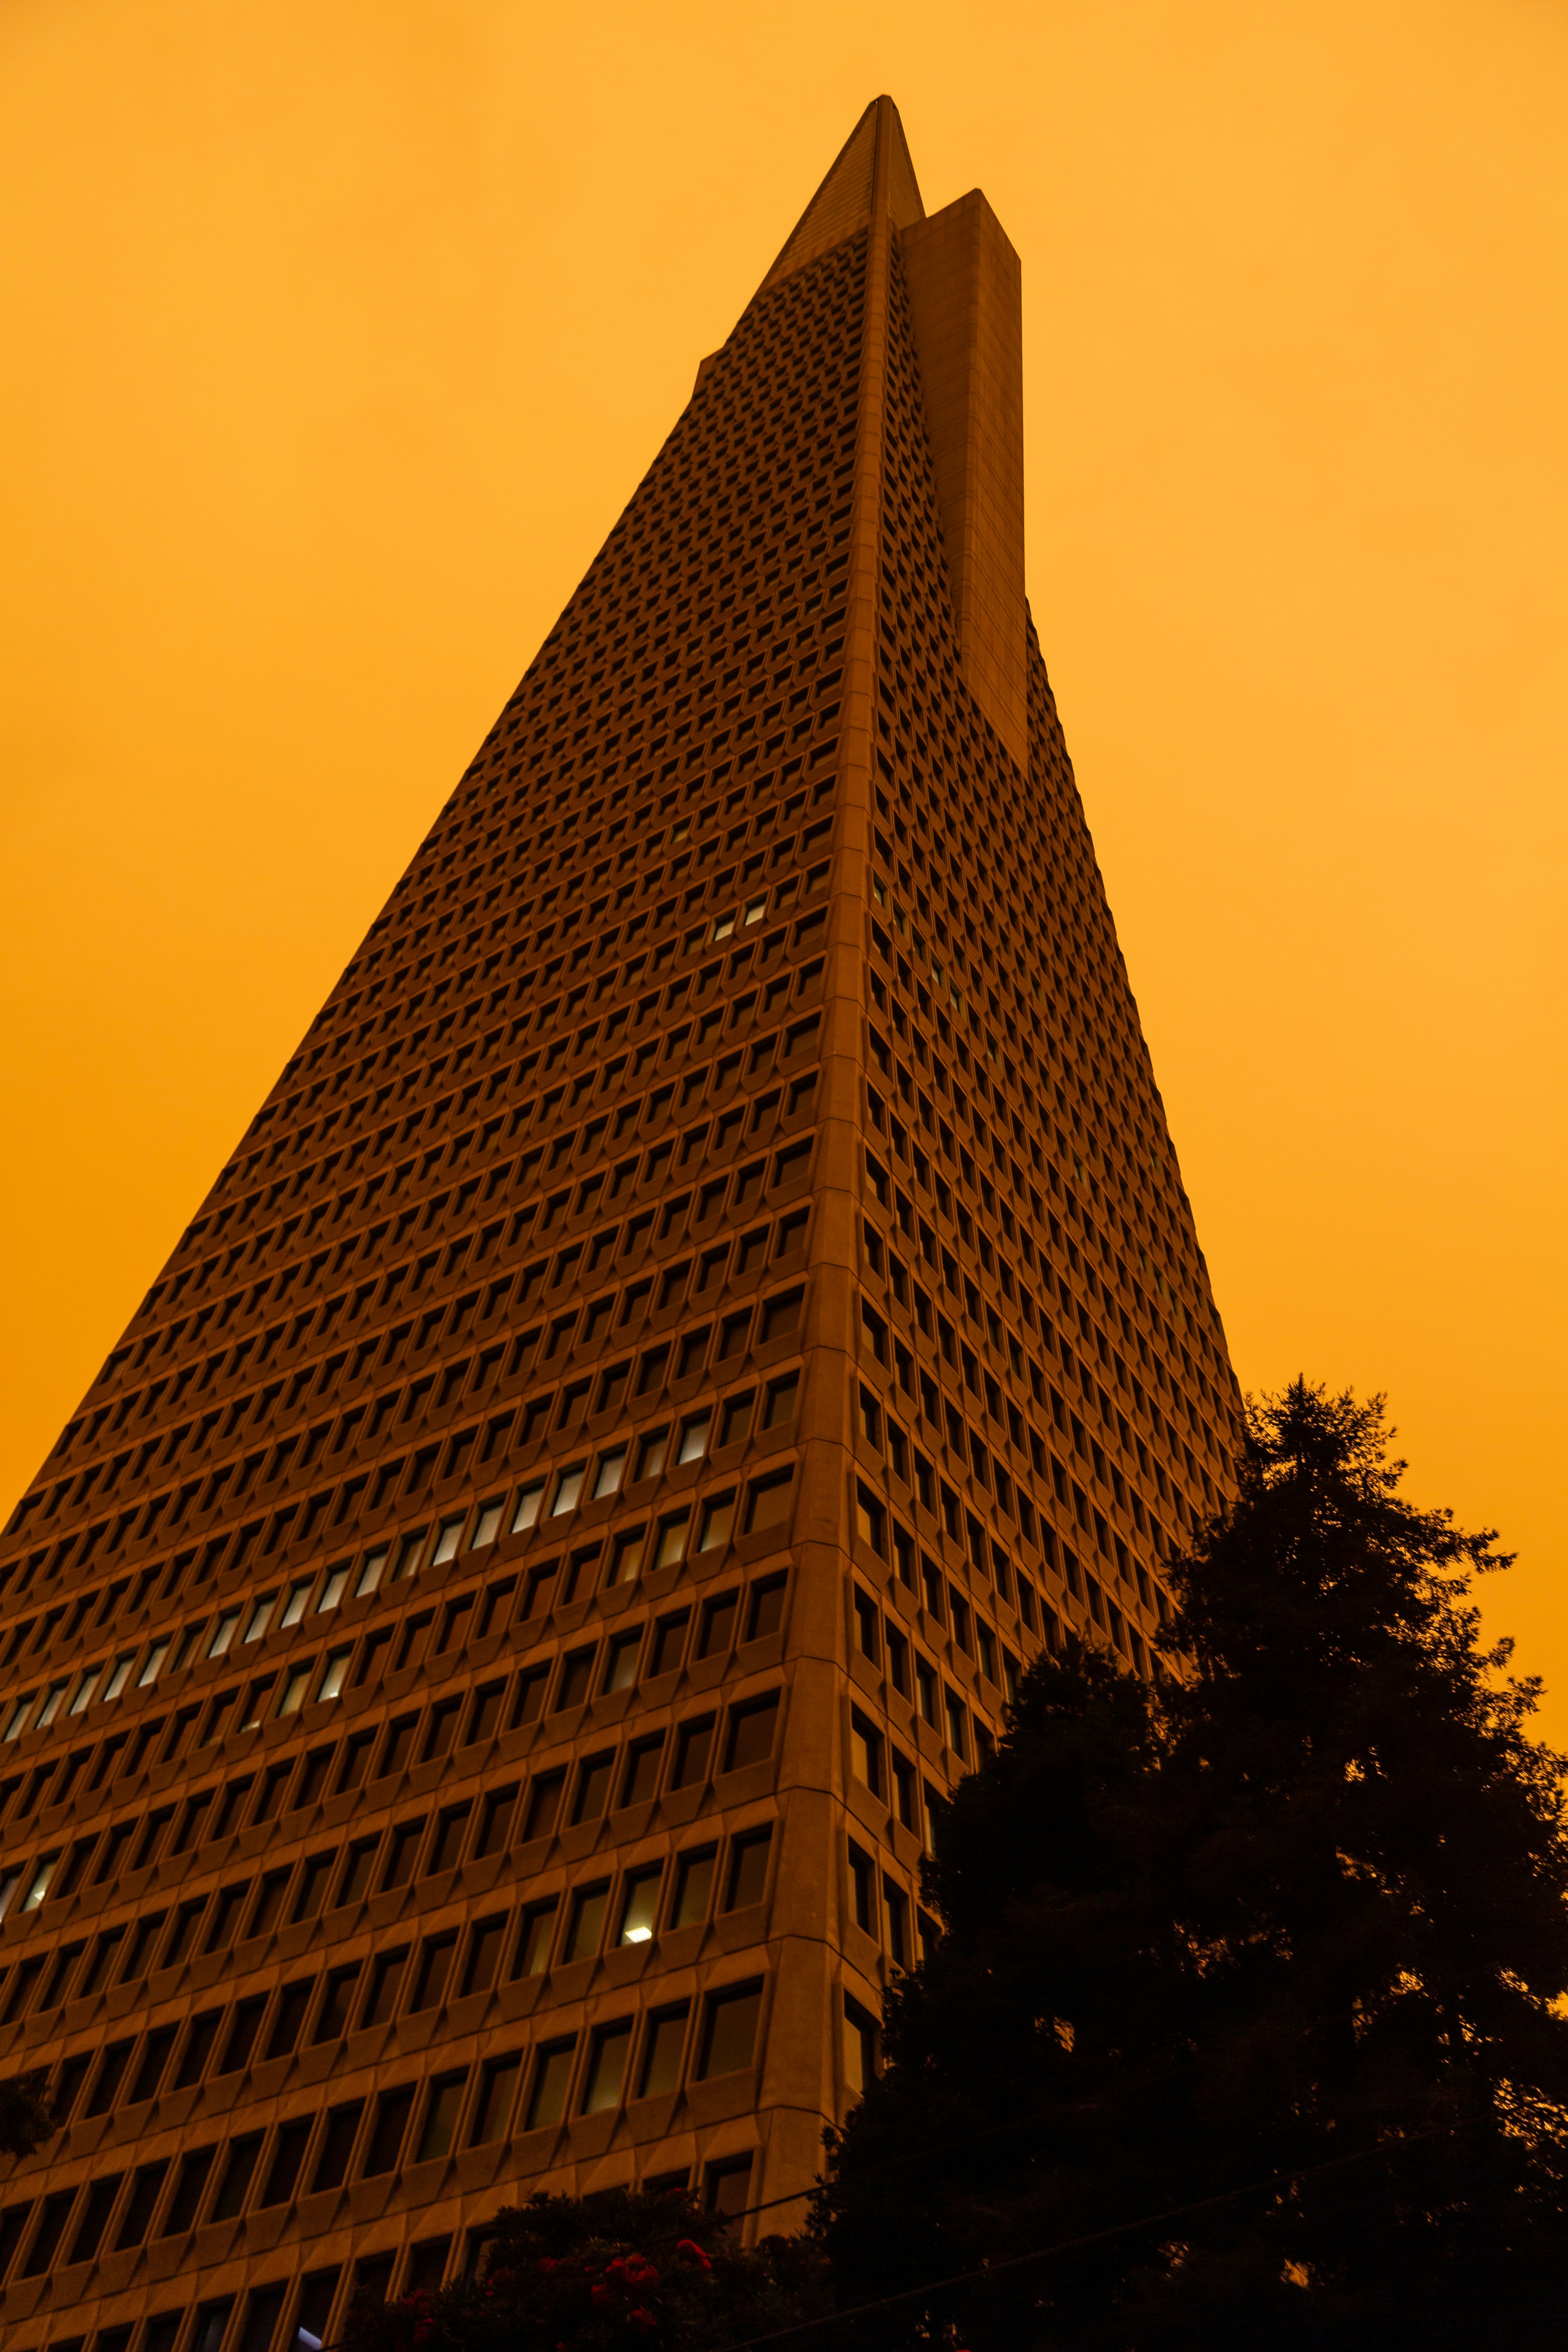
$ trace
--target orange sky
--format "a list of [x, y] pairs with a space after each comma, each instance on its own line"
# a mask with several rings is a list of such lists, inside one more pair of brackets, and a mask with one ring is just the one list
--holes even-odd
[[1030, 593], [1239, 1376], [1248, 1388], [1310, 1374], [1390, 1393], [1418, 1497], [1496, 1524], [1523, 1557], [1489, 1612], [1556, 1686], [1545, 1723], [1568, 1745], [1563, 1542], [1564, 873], [1568, 19], [1541, 0], [1037, 0], [1027, 5], [679, 0], [545, 10], [491, 0], [9, 0], [0, 17], [0, 740], [4, 748], [5, 1320], [0, 1504], [28, 1478], [483, 734], [868, 97], [899, 100], [929, 206], [983, 184], [1024, 258]]

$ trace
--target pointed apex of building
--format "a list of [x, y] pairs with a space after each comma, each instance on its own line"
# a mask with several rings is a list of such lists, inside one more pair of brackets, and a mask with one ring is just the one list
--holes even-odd
[[879, 203], [887, 205], [896, 227], [904, 228], [924, 218], [924, 210], [901, 121], [893, 100], [884, 94], [869, 102], [763, 283], [766, 286], [777, 282], [845, 238], [868, 218]]

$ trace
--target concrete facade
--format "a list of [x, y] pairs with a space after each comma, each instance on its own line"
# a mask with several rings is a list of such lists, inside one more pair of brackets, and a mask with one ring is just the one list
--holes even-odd
[[999, 1734], [1015, 1677], [1069, 1625], [1148, 1673], [1165, 1554], [1228, 1485], [1235, 1386], [1025, 600], [1018, 261], [977, 192], [926, 220], [896, 111], [870, 107], [378, 919], [15, 1515], [0, 1549], [0, 2070], [48, 2066], [67, 2120], [33, 2158], [0, 2161], [0, 2315], [16, 2352], [271, 2352], [331, 2328], [355, 2285], [393, 2294], [481, 2259], [486, 2221], [528, 2189], [681, 2179], [754, 2231], [798, 2224], [822, 2143], [874, 2063], [880, 1994], [931, 1933], [918, 1880], [935, 1806]]

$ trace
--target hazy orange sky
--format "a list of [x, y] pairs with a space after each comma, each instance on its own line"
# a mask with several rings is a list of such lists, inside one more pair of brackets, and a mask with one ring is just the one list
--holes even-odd
[[1568, 17], [1541, 0], [1037, 0], [1030, 5], [742, 0], [543, 8], [492, 0], [9, 0], [0, 16], [0, 742], [4, 742], [5, 1398], [0, 1506], [29, 1478], [587, 563], [867, 100], [887, 88], [900, 105], [929, 207], [983, 185], [1024, 259], [1030, 595], [1242, 1384], [1310, 1375], [1389, 1393], [1419, 1498], [1497, 1525], [1522, 1559], [1488, 1609], [1554, 1686], [1545, 1725], [1568, 1745], [1568, 1610], [1563, 1598], [1564, 866]]

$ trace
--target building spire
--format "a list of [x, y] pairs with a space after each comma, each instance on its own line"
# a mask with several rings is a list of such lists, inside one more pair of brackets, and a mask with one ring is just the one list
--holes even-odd
[[884, 94], [873, 100], [862, 114], [762, 284], [773, 285], [842, 240], [870, 217], [879, 202], [888, 205], [894, 226], [902, 229], [924, 218], [924, 210], [900, 118], [893, 100]]

